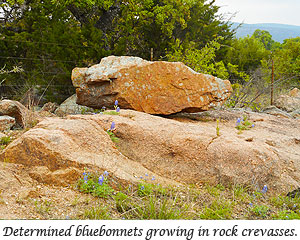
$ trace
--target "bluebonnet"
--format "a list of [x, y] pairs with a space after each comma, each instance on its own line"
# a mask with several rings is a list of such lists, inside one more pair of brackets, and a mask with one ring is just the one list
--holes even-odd
[[266, 193], [268, 190], [267, 184], [266, 186], [265, 184], [262, 190], [262, 193]]
[[104, 180], [104, 176], [102, 174], [99, 178], [99, 182], [98, 180], [99, 185], [102, 185]]
[[111, 124], [110, 131], [116, 130], [115, 129], [115, 122], [112, 122]]
[[84, 177], [84, 182], [87, 183], [88, 177], [86, 173], [85, 172], [83, 173]]

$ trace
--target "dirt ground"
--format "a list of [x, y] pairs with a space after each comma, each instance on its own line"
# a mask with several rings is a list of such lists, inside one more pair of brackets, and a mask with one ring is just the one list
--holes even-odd
[[79, 191], [75, 189], [75, 185], [71, 185], [64, 187], [42, 184], [31, 178], [29, 174], [30, 169], [20, 165], [3, 162], [0, 162], [0, 219], [81, 219], [86, 218], [83, 213], [87, 210], [97, 206], [111, 206], [104, 201], [111, 201], [108, 199], [95, 198], [90, 195], [80, 193]]

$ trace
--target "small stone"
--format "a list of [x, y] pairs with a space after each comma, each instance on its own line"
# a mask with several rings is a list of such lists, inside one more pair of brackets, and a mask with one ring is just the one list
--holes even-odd
[[7, 131], [11, 129], [15, 124], [16, 123], [15, 118], [8, 116], [0, 116], [0, 131]]

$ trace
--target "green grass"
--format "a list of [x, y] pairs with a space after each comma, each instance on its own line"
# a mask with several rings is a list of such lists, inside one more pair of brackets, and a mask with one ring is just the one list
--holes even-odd
[[106, 111], [104, 112], [103, 113], [103, 114], [108, 115], [118, 115], [121, 113], [114, 111]]
[[[292, 198], [284, 196], [273, 195], [268, 192], [264, 193], [252, 186], [243, 186], [239, 185], [227, 186], [220, 184], [213, 185], [207, 184], [199, 187], [193, 186], [164, 187], [151, 180], [142, 179], [136, 184], [128, 185], [119, 183], [118, 180], [110, 176], [106, 176], [102, 185], [97, 184], [100, 174], [88, 174], [88, 179], [80, 179], [77, 185], [77, 189], [81, 192], [103, 201], [103, 206], [98, 204], [97, 207], [87, 205], [86, 208], [80, 218], [89, 219], [215, 219], [284, 219], [300, 219], [300, 198]], [[111, 208], [103, 207], [105, 205]], [[95, 201], [91, 199], [91, 203]]]
[[106, 220], [111, 219], [111, 218], [106, 207], [104, 206], [97, 206], [95, 207], [91, 207], [85, 210], [83, 214], [83, 219], [100, 220]]

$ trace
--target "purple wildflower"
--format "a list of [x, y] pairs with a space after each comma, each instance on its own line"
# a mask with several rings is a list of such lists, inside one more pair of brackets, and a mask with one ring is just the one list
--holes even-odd
[[148, 177], [149, 176], [147, 172], [146, 174], [144, 175]]
[[253, 205], [250, 201], [249, 206], [252, 207], [253, 207]]
[[99, 185], [102, 185], [104, 180], [104, 176], [102, 175], [100, 176], [98, 181]]
[[117, 106], [118, 104], [118, 100], [115, 100], [115, 104], [113, 105]]
[[87, 183], [88, 179], [88, 177], [85, 173], [84, 178], [84, 183]]
[[251, 128], [252, 126], [252, 129], [255, 125], [256, 124], [252, 124]]
[[266, 186], [265, 184], [262, 190], [262, 193], [266, 193], [268, 190], [267, 184]]
[[155, 179], [155, 175], [154, 177], [153, 175], [151, 180], [154, 181]]
[[111, 124], [110, 131], [116, 130], [115, 129], [115, 122], [112, 122]]
[[120, 107], [117, 107], [116, 109], [116, 113], [117, 111], [119, 114], [120, 110]]
[[141, 186], [141, 190], [144, 190], [146, 188], [143, 186]]
[[241, 118], [238, 118], [236, 122], [236, 126], [240, 125], [241, 123]]
[[109, 173], [106, 171], [104, 171], [104, 175], [107, 176], [108, 176]]

